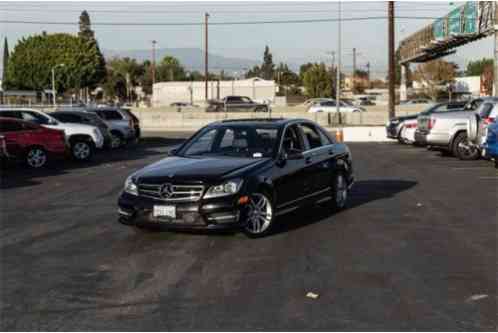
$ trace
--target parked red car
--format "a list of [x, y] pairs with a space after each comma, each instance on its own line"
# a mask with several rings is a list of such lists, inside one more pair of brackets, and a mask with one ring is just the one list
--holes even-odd
[[46, 128], [30, 122], [11, 118], [0, 117], [0, 159], [14, 159], [23, 161], [29, 166], [35, 168], [43, 167], [49, 161], [56, 158], [64, 157], [66, 150], [65, 133], [59, 130]]

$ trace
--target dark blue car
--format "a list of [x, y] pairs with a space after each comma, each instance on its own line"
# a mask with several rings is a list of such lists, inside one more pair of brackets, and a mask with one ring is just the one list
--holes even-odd
[[495, 167], [498, 167], [498, 122], [488, 125], [486, 133], [485, 140], [482, 146], [483, 156], [489, 158], [493, 158], [495, 161]]

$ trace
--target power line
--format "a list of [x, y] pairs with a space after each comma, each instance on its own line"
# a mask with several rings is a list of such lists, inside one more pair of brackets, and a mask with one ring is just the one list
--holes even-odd
[[[289, 20], [268, 20], [252, 21], [212, 22], [210, 24], [211, 26], [222, 25], [248, 25], [271, 24], [290, 24], [313, 23], [338, 22], [338, 19], [334, 18], [326, 18], [322, 19], [311, 19]], [[171, 22], [167, 23], [161, 22], [92, 22], [92, 26], [202, 26], [204, 22]], [[49, 25], [69, 25], [73, 26], [79, 24], [74, 22], [38, 21], [14, 20], [0, 20], [0, 23], [9, 24], [26, 24]], [[350, 21], [360, 21], [383, 20], [388, 18], [385, 16], [373, 16], [369, 17], [365, 17], [343, 18], [340, 20], [345, 22]], [[397, 16], [396, 19], [417, 20], [422, 20], [437, 19], [437, 17], [407, 16]]]

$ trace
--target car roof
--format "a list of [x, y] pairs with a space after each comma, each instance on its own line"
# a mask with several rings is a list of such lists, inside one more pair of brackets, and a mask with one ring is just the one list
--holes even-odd
[[291, 119], [285, 118], [248, 118], [246, 119], [230, 119], [216, 122], [211, 125], [216, 126], [226, 125], [228, 124], [238, 126], [260, 126], [262, 125], [272, 127], [279, 127], [295, 123], [305, 122], [308, 123], [314, 123], [307, 119], [303, 119], [295, 118]]

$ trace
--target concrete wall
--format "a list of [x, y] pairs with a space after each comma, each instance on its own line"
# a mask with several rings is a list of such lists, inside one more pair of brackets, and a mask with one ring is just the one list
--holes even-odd
[[[166, 107], [164, 108], [152, 108], [148, 109], [140, 108], [131, 109], [140, 118], [142, 129], [147, 130], [171, 131], [180, 130], [196, 130], [214, 121], [218, 121], [226, 119], [257, 118], [270, 116], [265, 113], [206, 113], [203, 108], [188, 108], [182, 109], [180, 113], [177, 108]], [[374, 106], [367, 109], [367, 112], [342, 114], [342, 124], [352, 126], [383, 126], [388, 119], [387, 107]], [[325, 127], [332, 127], [338, 124], [337, 114], [330, 114], [331, 123], [329, 125], [329, 115], [325, 113], [307, 113], [303, 107], [273, 107], [271, 116], [275, 118], [277, 117], [288, 118], [301, 118], [313, 120]], [[406, 115], [420, 112], [427, 106], [419, 105], [401, 106], [397, 111], [397, 115]]]

